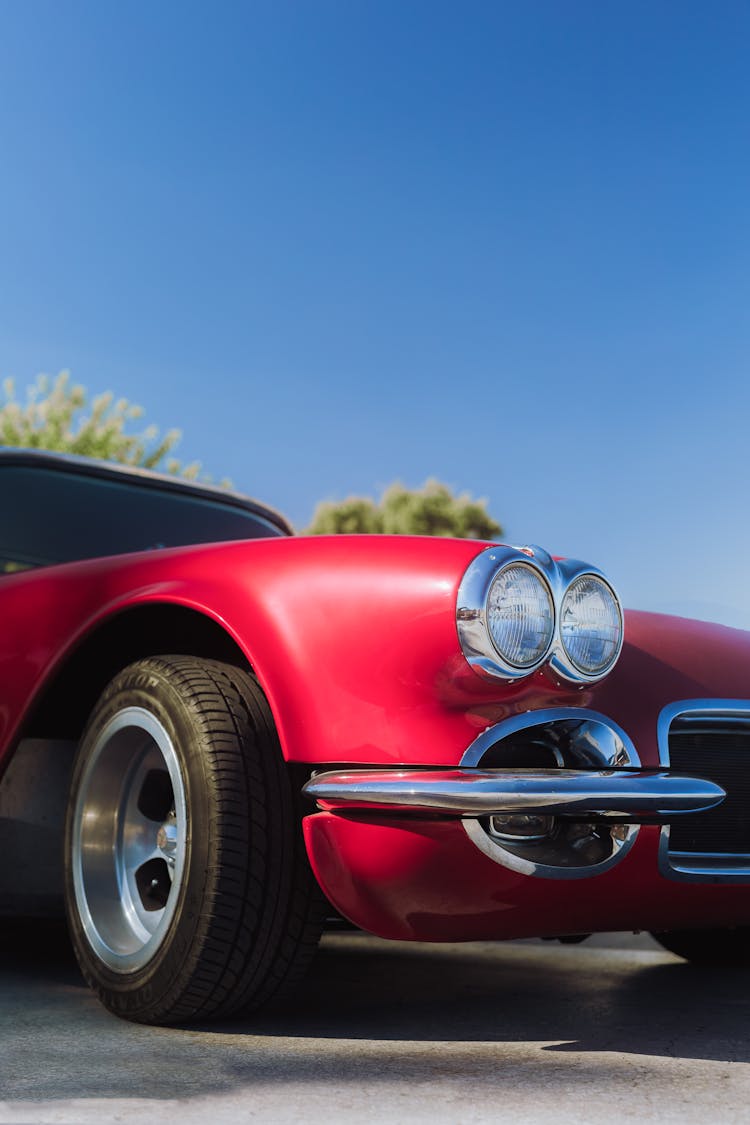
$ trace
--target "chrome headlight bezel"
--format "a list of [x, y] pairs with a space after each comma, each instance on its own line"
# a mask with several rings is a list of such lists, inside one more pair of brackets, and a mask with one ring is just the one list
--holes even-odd
[[[555, 636], [557, 611], [555, 598], [548, 579], [535, 554], [501, 545], [484, 550], [474, 559], [464, 574], [458, 593], [456, 618], [460, 644], [467, 661], [481, 675], [490, 679], [511, 682], [528, 676], [541, 667], [547, 658]], [[522, 566], [532, 573], [541, 583], [548, 596], [552, 619], [548, 642], [538, 658], [532, 663], [518, 664], [507, 659], [493, 642], [489, 619], [489, 605], [491, 592], [497, 578], [513, 566]]]
[[[546, 551], [536, 546], [520, 547], [493, 545], [475, 557], [465, 572], [459, 587], [456, 609], [456, 621], [459, 641], [466, 660], [481, 677], [492, 681], [517, 682], [544, 668], [555, 680], [579, 686], [597, 682], [609, 674], [619, 658], [624, 638], [622, 606], [612, 584], [604, 574], [595, 567], [578, 560], [555, 561]], [[549, 591], [553, 613], [553, 625], [547, 647], [533, 663], [521, 666], [506, 659], [493, 642], [488, 616], [490, 593], [498, 575], [513, 565], [528, 567]], [[612, 596], [619, 620], [619, 637], [612, 657], [606, 666], [592, 674], [579, 667], [568, 654], [561, 635], [561, 614], [566, 595], [576, 581], [587, 575], [602, 582]]]

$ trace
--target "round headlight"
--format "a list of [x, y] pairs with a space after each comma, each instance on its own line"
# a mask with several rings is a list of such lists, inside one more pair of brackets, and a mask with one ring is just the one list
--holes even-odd
[[531, 669], [541, 661], [547, 653], [553, 637], [555, 614], [552, 595], [548, 585], [535, 569], [523, 563], [512, 563], [499, 571], [492, 582], [488, 593], [486, 613], [487, 627], [494, 647], [505, 662], [516, 669]]
[[583, 574], [572, 582], [563, 598], [560, 621], [560, 635], [565, 652], [572, 665], [587, 677], [604, 674], [613, 663], [619, 653], [622, 640], [622, 616], [618, 600], [609, 585], [596, 575]]

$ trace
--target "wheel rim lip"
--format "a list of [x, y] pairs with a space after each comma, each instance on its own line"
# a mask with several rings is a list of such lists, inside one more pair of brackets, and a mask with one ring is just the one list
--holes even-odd
[[[163, 943], [174, 916], [184, 879], [188, 841], [187, 802], [182, 770], [171, 734], [153, 713], [141, 707], [122, 708], [104, 725], [95, 742], [80, 781], [74, 809], [71, 848], [71, 861], [74, 895], [80, 923], [93, 953], [115, 973], [133, 973], [147, 966]], [[126, 876], [123, 836], [128, 826], [126, 822], [128, 805], [136, 798], [135, 785], [145, 762], [158, 757], [168, 773], [173, 792], [178, 836], [182, 843], [176, 850], [170, 890], [163, 909], [146, 913], [135, 901]], [[98, 809], [100, 803], [117, 791], [116, 807]]]

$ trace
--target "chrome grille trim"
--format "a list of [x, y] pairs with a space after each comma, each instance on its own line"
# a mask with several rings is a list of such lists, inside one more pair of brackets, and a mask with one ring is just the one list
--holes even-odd
[[[750, 782], [750, 700], [724, 699], [693, 699], [673, 703], [663, 709], [658, 718], [657, 732], [660, 764], [664, 769], [671, 766], [669, 738], [673, 724], [678, 723], [683, 731], [697, 731], [704, 725], [707, 734], [747, 732], [748, 776]], [[750, 883], [750, 851], [727, 851], [717, 848], [705, 851], [687, 850], [678, 846], [672, 849], [670, 838], [670, 825], [663, 825], [660, 833], [659, 848], [659, 870], [664, 877], [680, 881], [723, 883]]]

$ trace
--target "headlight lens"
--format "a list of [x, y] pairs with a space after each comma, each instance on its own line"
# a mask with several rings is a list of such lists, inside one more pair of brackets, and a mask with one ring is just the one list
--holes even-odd
[[493, 643], [501, 658], [514, 668], [531, 669], [542, 660], [550, 646], [554, 629], [554, 605], [549, 587], [535, 569], [522, 563], [513, 563], [501, 569], [492, 582], [487, 596], [487, 626]]
[[603, 580], [592, 574], [584, 574], [571, 583], [562, 602], [560, 625], [560, 636], [567, 656], [575, 668], [585, 675], [595, 676], [604, 673], [614, 661], [619, 651], [622, 637], [622, 617], [617, 599], [609, 586]]

